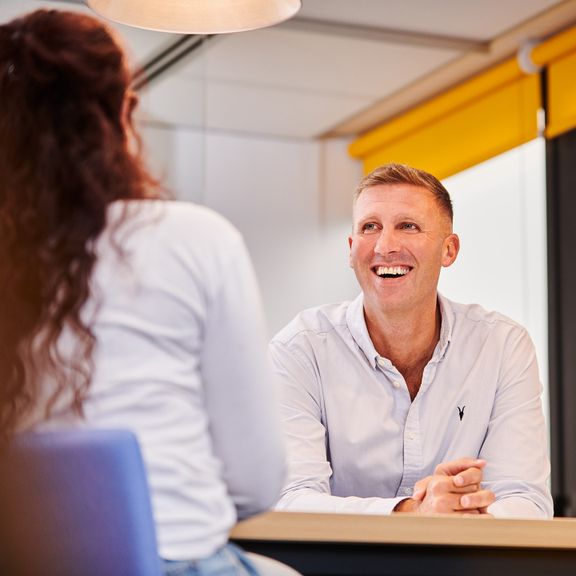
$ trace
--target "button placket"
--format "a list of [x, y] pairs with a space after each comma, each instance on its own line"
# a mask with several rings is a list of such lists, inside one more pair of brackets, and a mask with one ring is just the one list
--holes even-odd
[[385, 371], [387, 367], [387, 363], [386, 359], [380, 356], [379, 355], [376, 359], [376, 362], [380, 368], [384, 371]]
[[403, 387], [403, 380], [401, 375], [397, 371], [390, 363], [388, 360], [383, 357], [379, 356], [376, 358], [376, 362], [381, 371], [384, 373], [391, 383], [394, 389], [398, 390]]
[[422, 447], [420, 439], [419, 406], [412, 402], [406, 421], [404, 432], [404, 467], [402, 480], [398, 492], [400, 496], [411, 495], [414, 484], [421, 479], [422, 471]]

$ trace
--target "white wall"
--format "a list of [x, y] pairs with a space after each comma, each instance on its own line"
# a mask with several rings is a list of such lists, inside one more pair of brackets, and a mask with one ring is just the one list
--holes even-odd
[[353, 298], [358, 292], [356, 281], [348, 265], [348, 237], [351, 227], [351, 196], [361, 174], [361, 166], [347, 156], [347, 141], [342, 139], [320, 141], [261, 137], [147, 125], [143, 131], [144, 143], [154, 172], [162, 176], [178, 197], [207, 205], [230, 219], [243, 234], [251, 254], [260, 283], [271, 336], [304, 308], [333, 301]]

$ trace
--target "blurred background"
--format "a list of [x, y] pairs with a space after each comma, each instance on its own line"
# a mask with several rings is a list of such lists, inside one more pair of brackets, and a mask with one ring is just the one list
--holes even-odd
[[[553, 200], [560, 194], [553, 184], [561, 181], [555, 149], [576, 127], [576, 0], [306, 0], [296, 17], [272, 28], [210, 37], [190, 36], [143, 30], [111, 23], [130, 55], [141, 103], [137, 118], [149, 164], [176, 197], [210, 206], [230, 219], [244, 235], [260, 281], [271, 336], [303, 308], [356, 297], [359, 290], [347, 262], [352, 193], [363, 172], [387, 161], [407, 162], [440, 176], [453, 197], [456, 229], [462, 240], [461, 254], [453, 267], [444, 271], [439, 290], [448, 297], [461, 302], [476, 302], [514, 318], [527, 327], [536, 345], [550, 423], [555, 472], [553, 482], [558, 512], [571, 514], [576, 495], [576, 462], [569, 449], [576, 434], [567, 406], [576, 406], [575, 366], [571, 362], [570, 346], [576, 345], [576, 309], [562, 291], [570, 289], [557, 242], [561, 242], [569, 265], [572, 246], [558, 231], [557, 215], [568, 213]], [[92, 12], [80, 1], [0, 0], [0, 22], [41, 7]], [[552, 95], [550, 80], [560, 78], [560, 87]], [[550, 106], [559, 100], [565, 105], [560, 113]]]

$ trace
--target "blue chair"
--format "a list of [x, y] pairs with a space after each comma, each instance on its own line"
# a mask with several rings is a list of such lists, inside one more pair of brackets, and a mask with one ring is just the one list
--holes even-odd
[[146, 475], [137, 440], [131, 432], [122, 430], [75, 430], [27, 434], [16, 437], [7, 448], [0, 449], [0, 574], [8, 576], [159, 576], [161, 571]]

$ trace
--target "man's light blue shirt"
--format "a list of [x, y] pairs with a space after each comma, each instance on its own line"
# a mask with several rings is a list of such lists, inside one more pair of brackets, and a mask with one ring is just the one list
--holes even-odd
[[552, 501], [548, 486], [550, 469], [547, 447], [547, 433], [542, 410], [540, 381], [534, 347], [525, 329], [508, 318], [475, 305], [457, 304], [439, 295], [442, 320], [439, 342], [423, 373], [420, 390], [412, 402], [405, 381], [393, 364], [376, 351], [366, 328], [362, 294], [353, 301], [304, 310], [271, 341], [271, 357], [281, 383], [283, 419], [288, 448], [290, 471], [289, 480], [277, 507], [284, 510], [389, 514], [399, 501], [411, 495], [415, 482], [433, 473], [436, 464], [466, 456], [487, 459], [483, 487], [494, 491], [497, 500], [488, 510], [497, 517], [552, 517]]

